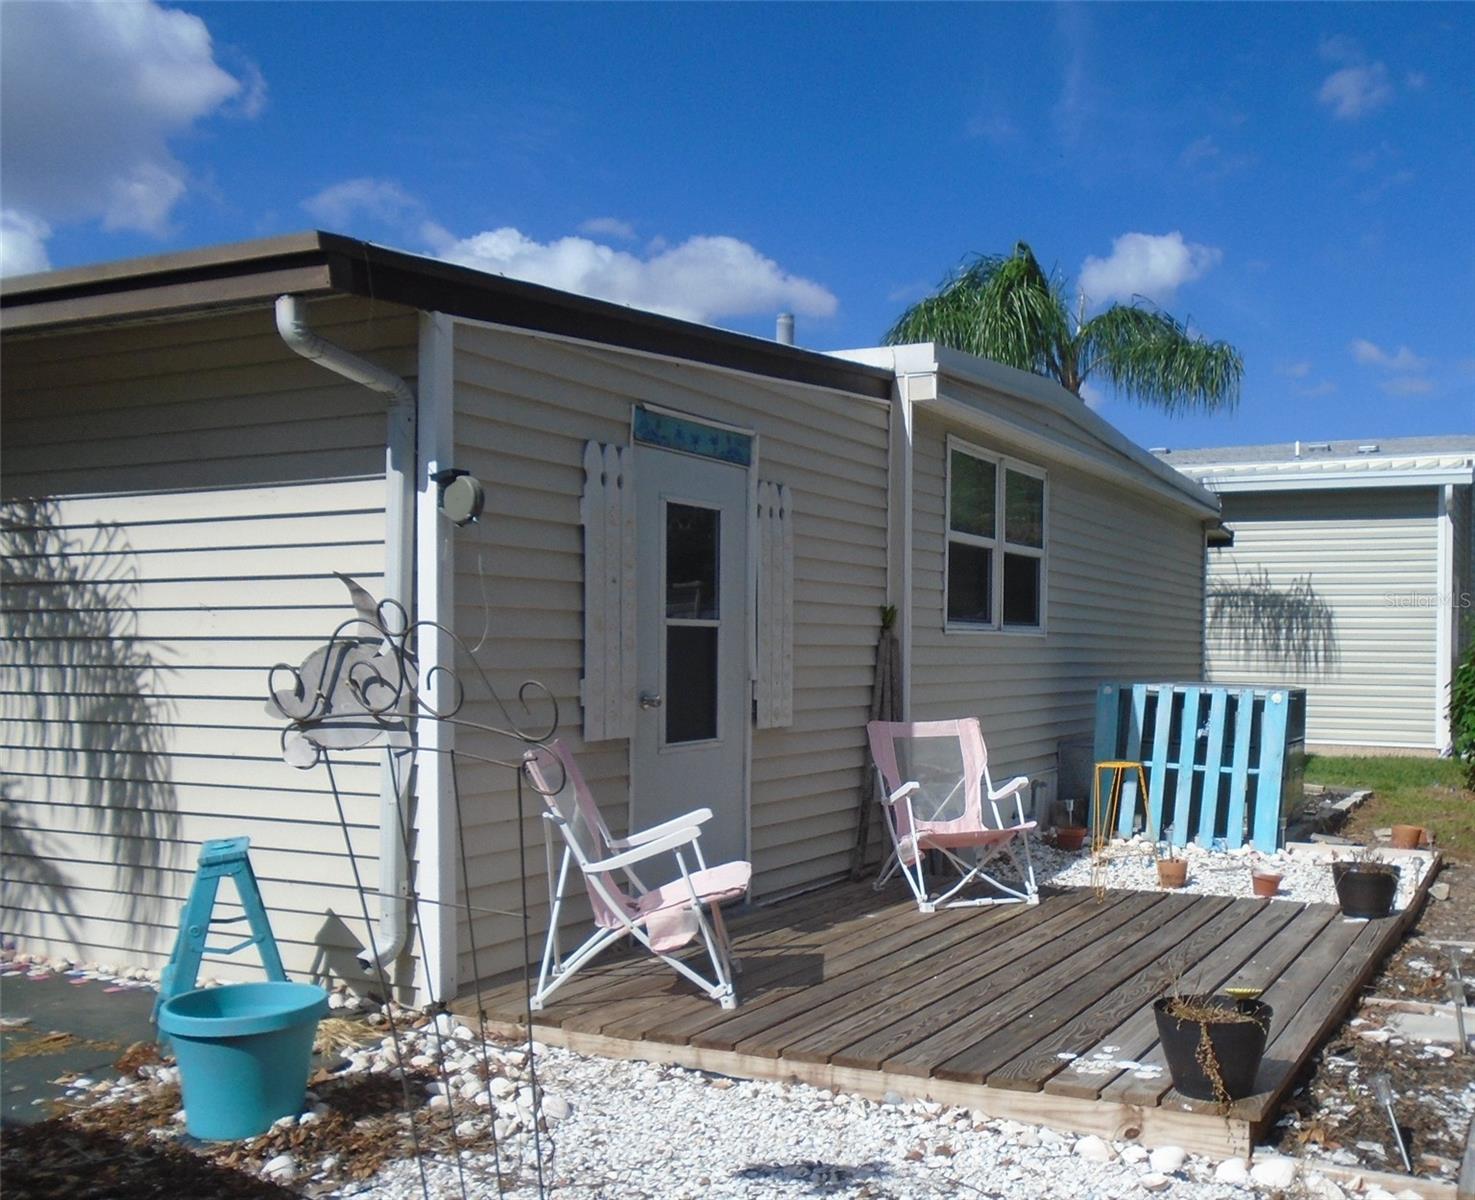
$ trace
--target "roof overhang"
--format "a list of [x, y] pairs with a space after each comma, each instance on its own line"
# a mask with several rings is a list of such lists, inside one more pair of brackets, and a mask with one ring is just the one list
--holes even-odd
[[1321, 469], [1314, 471], [1287, 471], [1225, 470], [1217, 474], [1212, 467], [1193, 471], [1191, 475], [1206, 487], [1219, 494], [1279, 491], [1355, 490], [1475, 484], [1475, 465], [1467, 461], [1408, 468], [1362, 469]]
[[312, 297], [351, 295], [541, 333], [627, 349], [890, 401], [894, 392], [891, 372], [800, 348], [601, 301], [328, 233], [307, 233], [8, 279], [0, 293], [0, 331], [9, 339], [254, 307], [287, 293]]
[[[1216, 494], [1140, 447], [1053, 380], [931, 343], [840, 352], [856, 361], [890, 365], [899, 377], [919, 381], [931, 376], [936, 386], [911, 386], [910, 396], [923, 410], [931, 410], [964, 427], [1011, 442], [1023, 448], [1173, 504], [1200, 517], [1218, 518], [1222, 507]], [[991, 409], [956, 388], [949, 389], [950, 380], [1030, 401], [1040, 412], [1038, 426], [1029, 426]], [[1084, 447], [1050, 435], [1051, 429], [1068, 429], [1084, 436]]]

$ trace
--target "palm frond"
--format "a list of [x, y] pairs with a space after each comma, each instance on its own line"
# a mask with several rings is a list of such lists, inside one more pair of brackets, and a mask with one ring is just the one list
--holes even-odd
[[1232, 410], [1238, 402], [1244, 364], [1236, 348], [1223, 341], [1212, 342], [1195, 335], [1170, 315], [1145, 304], [1114, 305], [1085, 322], [1078, 333], [1081, 378], [1098, 372], [1124, 394], [1171, 414], [1190, 412], [1213, 413]]
[[884, 337], [885, 344], [931, 341], [1025, 370], [1060, 378], [1062, 350], [1070, 341], [1068, 312], [1061, 286], [1044, 272], [1027, 244], [1020, 242], [1010, 256], [976, 256], [946, 278], [937, 292], [907, 309]]

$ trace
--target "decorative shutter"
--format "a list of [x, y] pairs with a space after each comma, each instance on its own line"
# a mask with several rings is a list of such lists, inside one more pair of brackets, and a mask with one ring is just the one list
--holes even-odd
[[757, 517], [758, 559], [756, 725], [760, 728], [786, 727], [792, 725], [793, 578], [792, 496], [789, 487], [760, 481], [757, 490]]
[[599, 741], [632, 736], [635, 716], [635, 502], [632, 449], [589, 442], [584, 453], [585, 484], [581, 502], [581, 521], [584, 531], [584, 676], [582, 684], [585, 741]]

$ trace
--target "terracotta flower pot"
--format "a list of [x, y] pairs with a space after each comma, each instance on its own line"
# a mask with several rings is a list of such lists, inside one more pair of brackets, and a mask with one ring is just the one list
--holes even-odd
[[1281, 874], [1270, 871], [1257, 870], [1252, 872], [1252, 885], [1255, 896], [1264, 898], [1273, 897], [1278, 891], [1282, 878]]
[[1076, 852], [1082, 848], [1088, 831], [1085, 827], [1071, 826], [1061, 826], [1056, 828], [1055, 835], [1056, 845], [1061, 851]]
[[1390, 839], [1392, 847], [1404, 849], [1415, 849], [1419, 847], [1424, 839], [1425, 831], [1423, 827], [1412, 825], [1392, 825]]
[[1158, 859], [1156, 865], [1159, 883], [1162, 888], [1181, 888], [1185, 886], [1187, 877], [1187, 860], [1180, 858]]

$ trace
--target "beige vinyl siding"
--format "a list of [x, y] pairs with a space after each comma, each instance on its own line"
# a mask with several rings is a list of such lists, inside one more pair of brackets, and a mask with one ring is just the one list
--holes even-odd
[[[366, 936], [326, 772], [290, 769], [280, 758], [280, 724], [264, 711], [271, 666], [300, 663], [351, 611], [335, 569], [378, 591], [383, 577], [383, 406], [379, 398], [291, 354], [279, 340], [269, 308], [251, 312], [59, 336], [9, 339], [4, 348], [3, 540], [6, 546], [0, 674], [0, 751], [4, 757], [4, 930], [28, 949], [111, 963], [159, 966], [168, 954], [202, 839], [245, 835], [287, 969], [297, 977], [350, 961]], [[415, 314], [353, 301], [314, 304], [311, 316], [320, 333], [413, 377], [418, 333]], [[378, 771], [372, 752], [347, 755], [339, 773], [355, 856], [368, 887], [377, 887]], [[250, 952], [206, 970], [223, 977], [249, 977], [260, 972]], [[226, 886], [220, 913], [239, 912]]]
[[[1223, 496], [1224, 518], [1236, 534], [1234, 547], [1210, 551], [1208, 571], [1210, 614], [1217, 597], [1262, 579], [1275, 597], [1301, 611], [1311, 604], [1329, 629], [1326, 659], [1297, 650], [1277, 657], [1265, 650], [1265, 630], [1249, 619], [1208, 621], [1206, 640], [1208, 673], [1214, 681], [1293, 684], [1308, 688], [1308, 742], [1343, 745], [1433, 747], [1437, 613], [1435, 489], [1370, 489], [1231, 494]], [[1265, 623], [1285, 626], [1271, 602], [1262, 607]], [[1323, 642], [1312, 638], [1312, 652]]]
[[[911, 714], [917, 720], [973, 715], [980, 717], [995, 770], [1037, 776], [1054, 770], [1059, 739], [1092, 731], [1095, 684], [1105, 680], [1192, 679], [1200, 674], [1202, 594], [1202, 525], [1196, 516], [1049, 459], [1038, 451], [949, 425], [924, 412], [917, 417], [913, 456], [914, 508]], [[987, 452], [1009, 456], [1046, 470], [1046, 632], [945, 631], [944, 585], [947, 437], [949, 433]]]
[[1451, 501], [1449, 508], [1452, 528], [1452, 566], [1449, 601], [1453, 609], [1452, 651], [1453, 655], [1452, 670], [1458, 666], [1475, 635], [1475, 489], [1470, 486], [1455, 486], [1450, 489]]
[[[764, 896], [831, 877], [845, 870], [866, 763], [864, 743], [880, 608], [886, 601], [886, 407], [771, 380], [457, 322], [455, 364], [457, 464], [473, 471], [488, 484], [487, 510], [480, 523], [456, 536], [457, 629], [469, 643], [490, 630], [481, 655], [506, 699], [529, 677], [545, 682], [559, 700], [562, 736], [572, 745], [610, 826], [620, 833], [629, 818], [628, 749], [624, 740], [581, 745], [578, 692], [582, 668], [582, 534], [578, 520], [586, 441], [628, 445], [632, 405], [643, 401], [758, 431], [761, 478], [790, 485], [795, 497], [795, 723], [791, 728], [753, 732], [751, 836], [755, 895]], [[506, 769], [463, 764], [460, 775], [473, 906], [514, 910], [519, 904], [516, 792]], [[461, 980], [472, 980], [472, 934], [483, 979], [521, 961], [518, 920], [483, 912], [472, 931], [462, 926]], [[527, 796], [523, 830], [529, 849], [528, 891], [534, 954], [540, 948], [548, 907], [537, 797]], [[473, 687], [468, 711], [472, 720], [501, 722]], [[506, 754], [508, 747], [486, 739], [481, 752]], [[474, 749], [479, 740], [463, 731], [457, 744]]]

